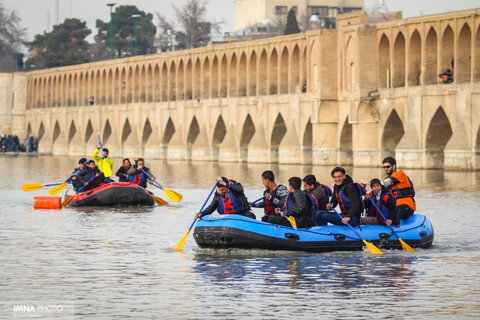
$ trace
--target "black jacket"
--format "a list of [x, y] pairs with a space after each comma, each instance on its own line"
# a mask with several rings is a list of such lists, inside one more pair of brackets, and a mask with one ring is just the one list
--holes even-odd
[[122, 166], [117, 170], [116, 175], [118, 178], [119, 176], [119, 181], [128, 181], [128, 169], [127, 169], [123, 166]]
[[284, 212], [288, 216], [292, 216], [295, 218], [297, 226], [303, 228], [308, 227], [310, 221], [312, 220], [314, 208], [310, 198], [307, 193], [300, 189], [288, 194], [288, 201], [293, 203], [293, 208]]
[[[243, 186], [239, 183], [234, 183], [229, 180], [227, 187], [232, 194], [238, 198], [242, 203], [244, 211], [237, 213], [243, 215], [250, 210], [246, 196], [245, 197]], [[201, 213], [201, 217], [213, 213], [218, 207], [221, 195], [216, 191], [212, 200], [208, 207], [204, 209]]]
[[347, 217], [360, 219], [363, 208], [363, 204], [360, 192], [350, 176], [346, 175], [344, 182], [339, 186], [335, 184], [333, 191], [333, 194], [331, 198], [331, 202], [334, 209], [338, 204], [336, 195], [343, 191], [343, 194], [350, 200], [351, 206], [348, 212]]

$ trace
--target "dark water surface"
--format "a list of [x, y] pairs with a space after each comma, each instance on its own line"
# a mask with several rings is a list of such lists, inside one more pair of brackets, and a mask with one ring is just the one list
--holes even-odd
[[[44, 312], [41, 318], [84, 319], [207, 319], [211, 318], [294, 319], [440, 318], [449, 319], [480, 317], [480, 172], [406, 170], [416, 186], [418, 212], [427, 215], [432, 221], [435, 231], [434, 246], [430, 249], [419, 249], [413, 253], [387, 249], [384, 255], [372, 255], [367, 252], [303, 253], [280, 251], [232, 250], [228, 251], [199, 249], [190, 234], [182, 253], [171, 250], [187, 230], [213, 185], [216, 175], [224, 175], [243, 182], [250, 200], [260, 198], [262, 190], [260, 175], [263, 170], [271, 168], [276, 172], [278, 181], [284, 184], [291, 175], [303, 176], [312, 172], [324, 183], [331, 185], [330, 167], [258, 165], [151, 161], [147, 164], [163, 185], [184, 195], [183, 202], [149, 208], [130, 208], [33, 210], [33, 196], [47, 195], [48, 187], [27, 194], [21, 191], [23, 183], [57, 183], [66, 178], [78, 159], [66, 158], [16, 156], [0, 156], [2, 163], [0, 186], [0, 280], [0, 319], [29, 318], [35, 314], [13, 311], [13, 305], [64, 305], [63, 312]], [[375, 168], [349, 168], [356, 181], [383, 176], [382, 170]], [[160, 197], [168, 200], [161, 190], [153, 190]], [[258, 219], [262, 211], [256, 211]]]

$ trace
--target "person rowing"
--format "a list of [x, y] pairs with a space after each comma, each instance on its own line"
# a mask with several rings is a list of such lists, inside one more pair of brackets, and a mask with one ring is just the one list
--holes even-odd
[[137, 158], [139, 159], [135, 160], [135, 164], [129, 168], [127, 172], [128, 176], [128, 181], [136, 184], [142, 186], [140, 187], [146, 188], [147, 186], [147, 182], [152, 183], [155, 181], [155, 178], [148, 167], [145, 167], [145, 162], [143, 158]]

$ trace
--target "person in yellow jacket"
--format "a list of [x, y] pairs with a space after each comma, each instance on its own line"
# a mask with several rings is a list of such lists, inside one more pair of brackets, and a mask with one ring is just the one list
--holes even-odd
[[99, 156], [100, 150], [100, 143], [99, 146], [94, 152], [92, 155], [93, 158], [97, 163], [99, 170], [103, 172], [105, 178], [109, 178], [111, 176], [112, 172], [113, 164], [113, 160], [108, 157], [109, 156], [109, 152], [107, 148], [103, 148], [103, 151], [102, 156]]
[[388, 176], [382, 183], [385, 188], [392, 193], [396, 200], [396, 207], [398, 215], [401, 219], [405, 219], [412, 215], [416, 209], [416, 204], [414, 199], [415, 193], [413, 184], [407, 175], [402, 171], [396, 169], [396, 160], [392, 157], [388, 157], [383, 160], [383, 167], [385, 172]]

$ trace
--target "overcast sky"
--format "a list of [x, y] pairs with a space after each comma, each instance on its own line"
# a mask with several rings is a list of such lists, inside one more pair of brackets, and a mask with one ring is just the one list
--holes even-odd
[[[92, 30], [92, 34], [96, 34], [95, 20], [100, 19], [104, 21], [109, 21], [109, 8], [105, 5], [111, 1], [119, 5], [135, 5], [142, 10], [153, 14], [155, 18], [157, 12], [170, 17], [173, 12], [171, 5], [183, 6], [187, 0], [79, 0], [59, 0], [59, 19], [60, 23], [66, 18], [74, 17], [87, 22], [88, 27]], [[33, 40], [33, 35], [49, 31], [56, 22], [55, 0], [0, 0], [8, 10], [16, 10], [22, 21], [22, 25], [27, 29], [27, 40]], [[403, 10], [404, 17], [408, 17], [480, 7], [480, 0], [386, 0], [386, 5], [390, 11]], [[225, 22], [222, 26], [222, 32], [233, 31], [234, 19], [234, 0], [208, 0], [208, 18]], [[368, 9], [377, 2], [382, 0], [365, 0], [365, 5]]]

